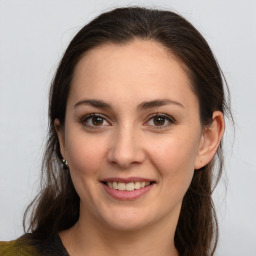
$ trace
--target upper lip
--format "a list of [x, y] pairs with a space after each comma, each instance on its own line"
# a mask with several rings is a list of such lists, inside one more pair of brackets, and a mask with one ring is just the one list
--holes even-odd
[[140, 177], [132, 177], [124, 178], [116, 177], [112, 177], [110, 178], [106, 178], [99, 181], [104, 182], [120, 182], [124, 183], [135, 182], [144, 182], [142, 181], [149, 182], [155, 182], [154, 180], [146, 178]]

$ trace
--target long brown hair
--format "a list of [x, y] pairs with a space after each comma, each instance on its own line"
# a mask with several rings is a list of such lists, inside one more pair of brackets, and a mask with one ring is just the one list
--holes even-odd
[[[49, 132], [42, 167], [42, 186], [41, 191], [27, 209], [24, 216], [24, 229], [45, 238], [58, 231], [68, 229], [76, 223], [79, 217], [79, 207], [80, 199], [73, 186], [69, 171], [63, 169], [59, 141], [54, 126], [54, 121], [57, 117], [63, 126], [65, 121], [66, 104], [75, 67], [79, 61], [87, 51], [96, 47], [110, 42], [116, 44], [125, 44], [135, 39], [149, 40], [156, 41], [179, 58], [191, 80], [193, 89], [198, 98], [200, 106], [200, 117], [202, 125], [209, 125], [212, 121], [212, 115], [214, 111], [218, 110], [231, 117], [230, 109], [225, 99], [224, 86], [224, 78], [211, 50], [203, 37], [190, 23], [180, 16], [172, 12], [149, 9], [138, 7], [131, 7], [127, 8], [119, 8], [101, 15], [82, 28], [72, 40], [62, 58], [51, 86], [49, 102]], [[223, 165], [222, 144], [220, 144], [215, 158], [208, 164], [200, 170], [195, 170], [191, 184], [184, 197], [175, 235], [175, 245], [180, 255], [199, 256], [213, 255], [216, 247], [218, 236], [218, 227], [215, 209], [211, 196], [214, 189], [221, 176]], [[26, 218], [30, 216], [27, 230], [25, 228]]]

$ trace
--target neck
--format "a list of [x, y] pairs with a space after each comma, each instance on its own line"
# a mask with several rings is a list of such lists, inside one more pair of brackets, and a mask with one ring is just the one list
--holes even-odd
[[166, 220], [164, 220], [160, 223], [139, 229], [135, 230], [117, 230], [95, 222], [86, 218], [80, 218], [78, 222], [69, 230], [61, 232], [60, 235], [64, 245], [71, 256], [77, 256], [84, 255], [84, 252], [89, 255], [114, 256], [128, 256], [132, 255], [136, 256], [143, 255], [153, 256], [157, 255], [162, 256], [178, 256], [178, 253], [174, 245], [174, 236], [176, 225], [166, 225]]

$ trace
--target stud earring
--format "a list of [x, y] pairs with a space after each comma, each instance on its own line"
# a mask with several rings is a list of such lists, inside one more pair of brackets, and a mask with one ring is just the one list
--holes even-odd
[[63, 165], [63, 169], [68, 170], [69, 169], [68, 165], [68, 161], [65, 159], [62, 160]]

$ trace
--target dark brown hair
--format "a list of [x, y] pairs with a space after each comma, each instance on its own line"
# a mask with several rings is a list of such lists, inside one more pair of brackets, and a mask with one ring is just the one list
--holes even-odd
[[[230, 110], [226, 103], [223, 85], [223, 77], [219, 67], [207, 43], [200, 33], [186, 20], [173, 12], [156, 10], [136, 7], [119, 8], [101, 15], [82, 28], [73, 39], [69, 45], [60, 63], [50, 89], [49, 110], [49, 130], [42, 168], [42, 188], [40, 193], [28, 207], [24, 216], [24, 228], [28, 212], [32, 211], [27, 231], [31, 231], [41, 237], [46, 237], [55, 232], [69, 228], [75, 224], [79, 217], [79, 206], [80, 200], [71, 181], [70, 173], [62, 168], [62, 158], [57, 135], [54, 126], [54, 120], [59, 118], [61, 125], [65, 125], [65, 118], [66, 104], [75, 68], [78, 62], [88, 50], [107, 43], [125, 44], [135, 39], [148, 40], [158, 42], [180, 60], [191, 80], [193, 89], [198, 98], [200, 106], [200, 116], [202, 125], [209, 125], [212, 121], [212, 115], [217, 109], [227, 115], [231, 115]], [[218, 225], [214, 206], [211, 195], [222, 173], [223, 165], [222, 145], [220, 144], [217, 154], [211, 162], [200, 170], [195, 170], [191, 184], [184, 197], [175, 235], [175, 245], [180, 255], [199, 256], [213, 255], [216, 247], [218, 235]]]

